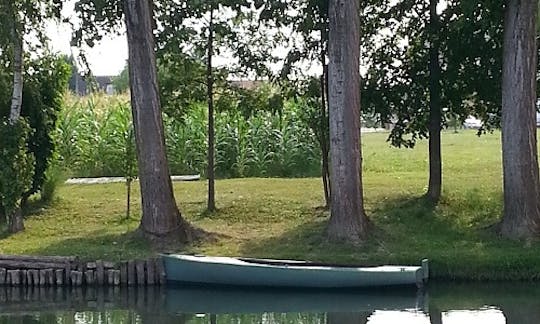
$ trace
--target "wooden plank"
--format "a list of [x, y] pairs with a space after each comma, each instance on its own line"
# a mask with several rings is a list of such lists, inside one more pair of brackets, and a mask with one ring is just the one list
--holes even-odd
[[0, 268], [5, 268], [13, 270], [28, 269], [50, 269], [65, 268], [68, 263], [50, 262], [27, 261], [19, 260], [0, 260]]

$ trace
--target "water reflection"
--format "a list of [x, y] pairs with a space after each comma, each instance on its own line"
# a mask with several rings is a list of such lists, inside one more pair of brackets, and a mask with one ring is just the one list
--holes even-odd
[[236, 289], [166, 288], [107, 288], [103, 289], [85, 288], [62, 289], [58, 288], [0, 288], [0, 323], [87, 324], [99, 324], [103, 323], [118, 324], [160, 323], [221, 324], [227, 323], [248, 324], [256, 323], [273, 324], [303, 323], [308, 324], [454, 324], [459, 323], [520, 324], [537, 323], [540, 316], [540, 284], [459, 284], [432, 284], [426, 292], [418, 293], [413, 289], [395, 290], [347, 291], [283, 291], [271, 290], [259, 291]]

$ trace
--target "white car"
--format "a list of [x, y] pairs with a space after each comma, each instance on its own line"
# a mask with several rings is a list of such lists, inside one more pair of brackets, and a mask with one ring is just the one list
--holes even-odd
[[468, 116], [468, 118], [464, 120], [463, 127], [465, 128], [474, 129], [478, 129], [482, 127], [483, 125], [482, 121], [478, 119], [473, 116]]

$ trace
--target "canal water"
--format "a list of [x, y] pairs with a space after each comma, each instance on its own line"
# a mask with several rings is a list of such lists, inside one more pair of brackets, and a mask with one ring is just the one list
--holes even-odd
[[188, 287], [160, 288], [12, 288], [0, 288], [0, 323], [17, 324], [21, 323], [68, 324], [82, 323], [95, 324], [177, 323], [210, 324], [218, 323], [251, 324], [295, 323], [308, 324], [461, 324], [465, 323], [484, 324], [517, 324], [540, 323], [540, 283], [490, 283], [433, 283], [424, 291], [418, 291], [414, 288], [346, 291], [321, 291], [218, 289]]

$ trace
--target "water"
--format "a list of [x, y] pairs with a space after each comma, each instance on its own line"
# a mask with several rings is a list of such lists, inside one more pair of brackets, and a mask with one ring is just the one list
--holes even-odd
[[286, 291], [268, 290], [262, 291], [227, 289], [178, 288], [105, 288], [101, 289], [85, 288], [4, 288], [0, 289], [0, 323], [87, 324], [187, 323], [200, 324], [228, 323], [245, 324], [301, 323], [306, 324], [461, 324], [465, 323], [484, 324], [517, 324], [540, 323], [540, 284], [522, 283], [474, 284], [461, 283], [443, 284], [432, 284], [425, 292], [417, 292], [415, 288], [395, 290], [349, 291]]

